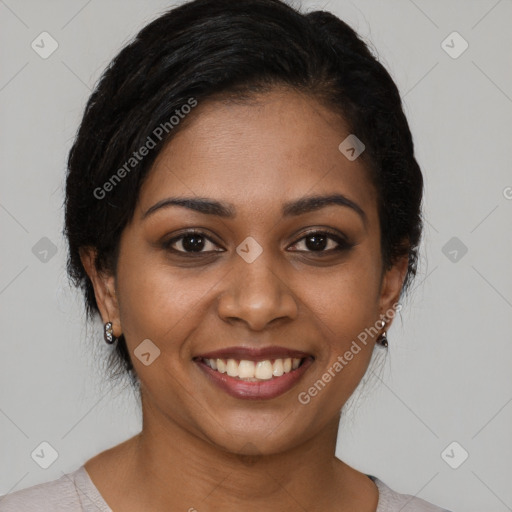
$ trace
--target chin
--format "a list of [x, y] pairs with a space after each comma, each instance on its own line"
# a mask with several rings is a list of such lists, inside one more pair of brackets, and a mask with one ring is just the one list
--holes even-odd
[[280, 414], [274, 421], [269, 422], [268, 419], [260, 418], [253, 421], [245, 421], [234, 425], [227, 421], [222, 422], [223, 429], [219, 429], [218, 425], [212, 425], [216, 431], [205, 432], [204, 435], [212, 445], [226, 452], [234, 454], [251, 456], [279, 454], [301, 444], [304, 440], [297, 430], [297, 425], [293, 424], [293, 431], [285, 426], [287, 422], [283, 422], [283, 418]]

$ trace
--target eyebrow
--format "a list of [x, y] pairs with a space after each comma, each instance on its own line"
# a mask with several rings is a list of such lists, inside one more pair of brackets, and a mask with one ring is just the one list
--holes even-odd
[[[231, 219], [236, 216], [236, 209], [231, 203], [221, 202], [209, 198], [175, 197], [170, 197], [159, 201], [142, 214], [142, 220], [147, 219], [150, 215], [163, 208], [174, 206], [184, 207], [203, 214], [218, 216], [224, 218]], [[282, 217], [297, 216], [316, 211], [325, 207], [333, 205], [337, 205], [350, 208], [360, 216], [366, 227], [367, 221], [367, 215], [359, 205], [342, 194], [333, 194], [329, 195], [317, 195], [304, 197], [284, 204], [282, 208]]]

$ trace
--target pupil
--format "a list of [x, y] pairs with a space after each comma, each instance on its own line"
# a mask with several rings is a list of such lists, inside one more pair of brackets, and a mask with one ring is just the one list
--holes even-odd
[[200, 251], [204, 246], [204, 238], [198, 235], [188, 235], [183, 238], [182, 244], [185, 250], [196, 251]]
[[[307, 237], [306, 238], [306, 247], [311, 250], [325, 249], [327, 237], [323, 235], [314, 234]], [[315, 241], [311, 244], [308, 242], [312, 240], [314, 240]]]

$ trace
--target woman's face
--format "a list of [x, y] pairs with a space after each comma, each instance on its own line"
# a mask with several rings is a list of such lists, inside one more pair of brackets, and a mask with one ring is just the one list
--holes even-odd
[[[351, 162], [337, 147], [350, 133], [341, 119], [310, 98], [290, 91], [278, 90], [258, 97], [258, 104], [199, 103], [187, 125], [159, 155], [142, 189], [133, 219], [122, 234], [116, 279], [94, 280], [95, 288], [115, 289], [115, 296], [99, 296], [103, 321], [114, 321], [114, 334], [124, 333], [141, 385], [145, 420], [176, 426], [229, 451], [240, 453], [275, 453], [297, 445], [331, 427], [367, 369], [375, 341], [375, 328], [362, 343], [365, 330], [379, 325], [380, 314], [388, 312], [399, 296], [407, 261], [383, 274], [376, 194], [360, 157]], [[204, 199], [220, 205], [199, 211], [193, 208], [161, 203], [171, 198]], [[342, 199], [337, 203], [304, 202], [307, 197], [337, 195]], [[288, 357], [302, 360], [300, 368], [290, 371]], [[213, 359], [214, 370], [205, 359]], [[192, 229], [201, 234], [186, 235]]]

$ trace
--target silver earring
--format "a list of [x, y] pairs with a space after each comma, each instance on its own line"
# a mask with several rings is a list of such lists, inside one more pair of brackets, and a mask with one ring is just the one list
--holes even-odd
[[384, 331], [379, 337], [377, 340], [377, 344], [378, 343], [382, 346], [387, 348], [388, 346], [388, 341], [386, 333], [386, 331]]
[[116, 342], [118, 338], [114, 336], [113, 332], [112, 323], [108, 322], [104, 324], [104, 338], [107, 344], [112, 344]]
[[[385, 330], [377, 339], [376, 342], [377, 343], [386, 348], [388, 347], [388, 343], [387, 334]], [[379, 328], [383, 328], [386, 324], [386, 322], [383, 318], [381, 321], [382, 323]]]

